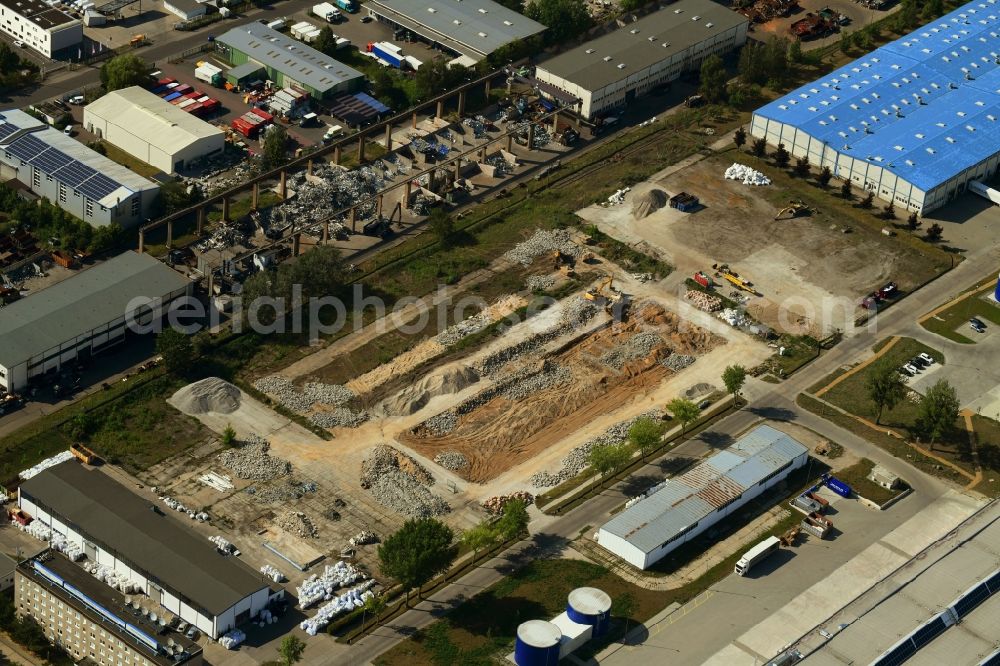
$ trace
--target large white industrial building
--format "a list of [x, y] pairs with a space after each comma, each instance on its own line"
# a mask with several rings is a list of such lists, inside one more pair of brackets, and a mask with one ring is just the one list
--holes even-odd
[[225, 136], [222, 130], [162, 99], [144, 88], [134, 86], [108, 93], [84, 108], [83, 124], [88, 131], [168, 174], [177, 172], [205, 157], [223, 151], [225, 144]]
[[598, 531], [598, 544], [637, 568], [646, 569], [683, 544], [695, 538], [772, 487], [780, 483], [792, 472], [806, 464], [808, 449], [788, 435], [769, 426], [761, 425], [748, 433], [727, 449], [717, 453], [683, 474], [667, 480], [657, 490], [605, 523]]
[[[80, 45], [83, 40], [83, 25], [80, 21], [40, 0], [0, 0], [0, 30], [50, 58], [59, 53]], [[76, 56], [77, 52], [70, 52], [69, 55]]]
[[[189, 293], [192, 284], [188, 279], [149, 255], [129, 251], [4, 307], [0, 316], [0, 386], [9, 391], [18, 391], [26, 387], [32, 378], [59, 370], [63, 364], [93, 355], [126, 340], [126, 315], [133, 315], [135, 321], [144, 324], [163, 315], [173, 301]], [[138, 297], [161, 299], [157, 307], [140, 308], [131, 303]]]
[[21, 484], [17, 503], [23, 511], [83, 549], [88, 558], [125, 575], [136, 584], [154, 601], [211, 637], [216, 638], [256, 616], [274, 599], [283, 595], [283, 589], [272, 590], [266, 579], [235, 557], [221, 554], [208, 539], [183, 525], [172, 515], [166, 514], [149, 500], [140, 497], [99, 469], [88, 467], [74, 459], [47, 468]]
[[544, 61], [536, 67], [535, 78], [553, 88], [543, 87], [541, 93], [567, 101], [579, 100], [578, 113], [588, 118], [628, 105], [633, 99], [677, 78], [685, 71], [697, 70], [705, 58], [713, 54], [723, 54], [745, 44], [749, 22], [744, 16], [710, 0], [681, 0], [603, 36]]
[[1000, 163], [1000, 12], [998, 0], [974, 1], [863, 57], [758, 109], [752, 119], [751, 134], [775, 146], [781, 142], [794, 157], [804, 156], [816, 167], [829, 167], [836, 177], [849, 181], [902, 208], [925, 214], [962, 194], [969, 182], [993, 178]]
[[22, 111], [11, 110], [0, 112], [0, 181], [17, 179], [31, 191], [93, 226], [106, 226], [115, 222], [123, 227], [134, 226], [145, 219], [159, 192], [159, 186], [116, 163]]

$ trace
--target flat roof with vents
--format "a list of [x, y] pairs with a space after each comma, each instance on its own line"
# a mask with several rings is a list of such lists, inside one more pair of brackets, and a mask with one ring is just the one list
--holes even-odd
[[253, 22], [230, 30], [217, 38], [217, 41], [232, 49], [245, 53], [249, 58], [263, 66], [277, 71], [301, 84], [312, 88], [322, 94], [335, 89], [348, 82], [365, 78], [362, 73], [302, 43], [257, 22]]
[[1000, 0], [976, 0], [756, 110], [755, 116], [792, 126], [845, 155], [876, 164], [926, 192], [946, 182], [958, 174], [1000, 152]]
[[544, 26], [492, 0], [370, 0], [363, 5], [373, 13], [454, 51], [479, 61], [505, 44], [539, 34], [545, 30]]
[[686, 50], [695, 45], [748, 22], [745, 17], [710, 0], [681, 0], [665, 9], [661, 9], [625, 26], [541, 63], [538, 68], [588, 90], [598, 90]]
[[41, 27], [46, 30], [80, 23], [77, 19], [59, 10], [52, 7], [41, 0], [0, 0], [0, 5]]

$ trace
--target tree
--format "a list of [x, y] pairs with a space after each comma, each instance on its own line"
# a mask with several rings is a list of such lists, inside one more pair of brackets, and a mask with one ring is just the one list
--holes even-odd
[[896, 219], [895, 211], [893, 202], [891, 200], [887, 205], [883, 207], [882, 214], [881, 213], [882, 218], [888, 220], [892, 219]]
[[910, 231], [916, 231], [920, 224], [919, 221], [917, 212], [911, 212], [907, 220], [907, 226]]
[[722, 380], [728, 392], [733, 395], [734, 399], [738, 399], [741, 391], [745, 383], [747, 375], [746, 369], [740, 365], [732, 365], [726, 367], [722, 375]]
[[270, 126], [266, 131], [263, 142], [261, 155], [262, 161], [262, 167], [265, 172], [279, 167], [287, 162], [287, 133], [284, 127], [276, 124]]
[[378, 556], [382, 572], [398, 581], [406, 590], [405, 602], [408, 607], [410, 590], [415, 588], [419, 597], [420, 588], [437, 574], [447, 569], [458, 555], [451, 528], [435, 518], [408, 519], [399, 530], [384, 541], [378, 548]]
[[340, 292], [345, 282], [346, 270], [340, 250], [330, 245], [317, 245], [294, 260], [282, 263], [278, 269], [278, 286], [279, 294], [289, 298], [292, 292], [292, 285], [300, 285], [303, 298], [334, 296]]
[[859, 204], [860, 207], [864, 209], [871, 209], [873, 205], [874, 197], [874, 192], [868, 191], [865, 196]]
[[790, 156], [783, 143], [779, 143], [776, 150], [772, 154], [775, 163], [780, 169], [788, 166], [790, 160]]
[[766, 152], [766, 140], [762, 138], [754, 140], [751, 148], [751, 152], [754, 156], [759, 157], [763, 157]]
[[191, 369], [194, 359], [193, 348], [190, 336], [172, 328], [167, 328], [157, 335], [156, 342], [156, 352], [163, 357], [167, 370], [173, 374], [183, 376]]
[[370, 77], [373, 92], [375, 96], [381, 99], [391, 99], [395, 86], [395, 81], [389, 69], [384, 67], [378, 67]]
[[841, 186], [840, 191], [842, 198], [847, 199], [852, 198], [852, 186], [850, 180], [845, 180]]
[[679, 421], [682, 427], [682, 432], [685, 432], [688, 426], [697, 421], [700, 416], [701, 411], [695, 403], [689, 400], [681, 398], [675, 398], [666, 405], [667, 410]]
[[779, 88], [787, 79], [789, 70], [788, 61], [789, 39], [774, 36], [770, 38], [764, 46], [764, 69], [768, 86], [772, 88]]
[[455, 234], [455, 225], [453, 219], [444, 210], [439, 207], [435, 207], [431, 211], [428, 218], [428, 224], [431, 231], [434, 235], [445, 248], [449, 247], [454, 240]]
[[758, 43], [748, 41], [741, 50], [738, 62], [738, 73], [741, 81], [745, 84], [762, 84], [766, 82], [767, 78], [766, 66], [764, 56], [764, 47]]
[[363, 608], [364, 610], [362, 620], [362, 632], [365, 632], [365, 620], [367, 615], [372, 616], [377, 626], [380, 616], [386, 606], [385, 596], [374, 594], [365, 599]]
[[873, 363], [867, 373], [866, 382], [866, 391], [876, 410], [876, 424], [878, 424], [885, 409], [892, 409], [904, 399], [907, 389], [902, 376], [899, 372], [896, 364], [890, 357], [884, 357]]
[[839, 46], [840, 50], [844, 55], [848, 55], [850, 53], [852, 46], [852, 39], [850, 35], [846, 31], [841, 33], [841, 37], [839, 41]]
[[664, 425], [648, 417], [643, 417], [636, 420], [629, 429], [628, 434], [628, 441], [633, 448], [639, 450], [642, 458], [644, 461], [647, 452], [655, 448], [661, 443], [664, 432]]
[[144, 59], [134, 54], [129, 53], [113, 57], [102, 65], [100, 71], [100, 77], [102, 85], [106, 91], [110, 92], [116, 90], [133, 86], [142, 86], [150, 83], [152, 68]]
[[921, 18], [927, 20], [935, 18], [942, 15], [944, 12], [943, 0], [928, 0], [924, 5], [921, 14]]
[[718, 55], [712, 54], [703, 60], [700, 69], [700, 83], [699, 92], [711, 103], [723, 103], [726, 99], [726, 85], [729, 78], [722, 60]]
[[904, 0], [901, 4], [900, 9], [896, 16], [896, 32], [901, 34], [918, 25], [919, 21], [918, 10], [915, 0]]
[[282, 659], [284, 666], [292, 666], [300, 661], [307, 644], [295, 635], [287, 635], [282, 640], [279, 649], [279, 653]]
[[630, 12], [640, 8], [646, 4], [647, 0], [621, 0], [619, 3], [620, 8], [626, 12]]
[[336, 42], [332, 29], [328, 26], [323, 26], [313, 42], [312, 47], [321, 52], [331, 56], [336, 49]]
[[464, 532], [461, 537], [462, 544], [473, 551], [473, 562], [474, 564], [478, 556], [478, 552], [487, 548], [497, 541], [497, 531], [491, 523], [485, 521]]
[[161, 214], [167, 214], [182, 210], [198, 203], [203, 199], [203, 194], [197, 183], [187, 184], [179, 180], [162, 184], [154, 208]]
[[960, 403], [955, 388], [945, 380], [938, 380], [927, 391], [921, 400], [919, 405], [918, 428], [930, 441], [932, 448], [934, 443], [951, 432], [959, 415]]
[[591, 465], [601, 476], [601, 487], [603, 487], [607, 475], [612, 475], [626, 465], [631, 455], [631, 449], [627, 442], [623, 442], [616, 444], [604, 444], [596, 445], [590, 450], [589, 461]]
[[509, 500], [504, 504], [501, 517], [495, 524], [496, 535], [499, 540], [506, 542], [517, 538], [524, 534], [530, 520], [526, 504], [523, 500], [514, 498]]
[[810, 174], [810, 165], [808, 159], [805, 157], [801, 157], [796, 160], [796, 164], [793, 169], [794, 175], [805, 178]]
[[630, 592], [625, 592], [613, 600], [611, 611], [612, 615], [625, 619], [625, 628], [622, 641], [624, 642], [627, 635], [629, 622], [636, 609], [636, 600]]
[[417, 71], [414, 77], [414, 84], [417, 96], [422, 99], [426, 99], [452, 88], [468, 77], [468, 68], [457, 64], [449, 67], [448, 62], [442, 58], [436, 58], [428, 62], [424, 63]]
[[236, 445], [236, 432], [231, 425], [232, 424], [227, 424], [227, 426], [223, 432], [222, 441], [223, 446], [230, 448]]
[[593, 25], [593, 20], [588, 12], [585, 0], [533, 0], [526, 5], [523, 13], [528, 17], [548, 27], [544, 34], [544, 38], [548, 44], [558, 44], [568, 41], [585, 32]]
[[787, 51], [787, 58], [788, 62], [796, 64], [801, 63], [803, 59], [803, 55], [801, 41], [797, 38], [790, 42]]
[[832, 178], [832, 172], [828, 166], [821, 167], [822, 168], [817, 176], [817, 181], [822, 188], [827, 188]]
[[939, 223], [934, 223], [925, 231], [925, 236], [928, 241], [935, 242], [940, 241], [942, 237], [944, 229]]
[[[242, 312], [244, 317], [249, 317], [252, 304], [262, 299], [277, 297], [277, 279], [274, 271], [265, 270], [254, 274], [245, 280], [242, 285], [241, 298]], [[256, 312], [256, 321], [266, 326], [271, 324], [284, 312], [275, 312], [273, 307], [258, 308]]]
[[740, 126], [734, 133], [734, 144], [737, 149], [741, 149], [746, 144], [747, 138], [747, 133], [744, 127]]

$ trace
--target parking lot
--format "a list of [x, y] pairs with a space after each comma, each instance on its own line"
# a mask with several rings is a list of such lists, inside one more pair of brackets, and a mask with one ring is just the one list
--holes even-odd
[[762, 24], [753, 24], [751, 37], [765, 42], [771, 35], [792, 39], [791, 25], [804, 18], [810, 13], [815, 13], [828, 8], [835, 14], [846, 16], [849, 20], [846, 25], [841, 26], [838, 31], [824, 37], [812, 38], [803, 41], [803, 49], [808, 50], [822, 47], [839, 41], [843, 32], [852, 33], [898, 10], [900, 3], [892, 3], [887, 9], [879, 10], [870, 9], [858, 2], [850, 0], [799, 0], [798, 7], [787, 17], [779, 17]]

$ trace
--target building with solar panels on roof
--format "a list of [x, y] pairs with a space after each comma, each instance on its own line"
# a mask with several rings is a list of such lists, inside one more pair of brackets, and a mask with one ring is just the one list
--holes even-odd
[[105, 157], [22, 111], [11, 110], [0, 112], [0, 180], [17, 179], [31, 191], [95, 227], [116, 223], [125, 228], [143, 222], [159, 191], [158, 185]]
[[646, 569], [682, 545], [694, 539], [719, 522], [782, 481], [795, 470], [804, 466], [808, 458], [808, 449], [790, 436], [769, 426], [761, 425], [746, 434], [730, 447], [717, 453], [683, 474], [669, 479], [651, 490], [647, 495], [600, 527], [597, 540], [601, 546], [639, 569]]
[[77, 56], [84, 37], [83, 28], [81, 21], [41, 0], [0, 0], [0, 30], [36, 50], [49, 58], [63, 54]]
[[1000, 2], [988, 0], [970, 3], [755, 111], [750, 133], [774, 145], [782, 143], [793, 156], [806, 158], [816, 167], [829, 167], [834, 175], [908, 210], [926, 214], [962, 194], [970, 182], [988, 180], [996, 174], [1000, 156]]

